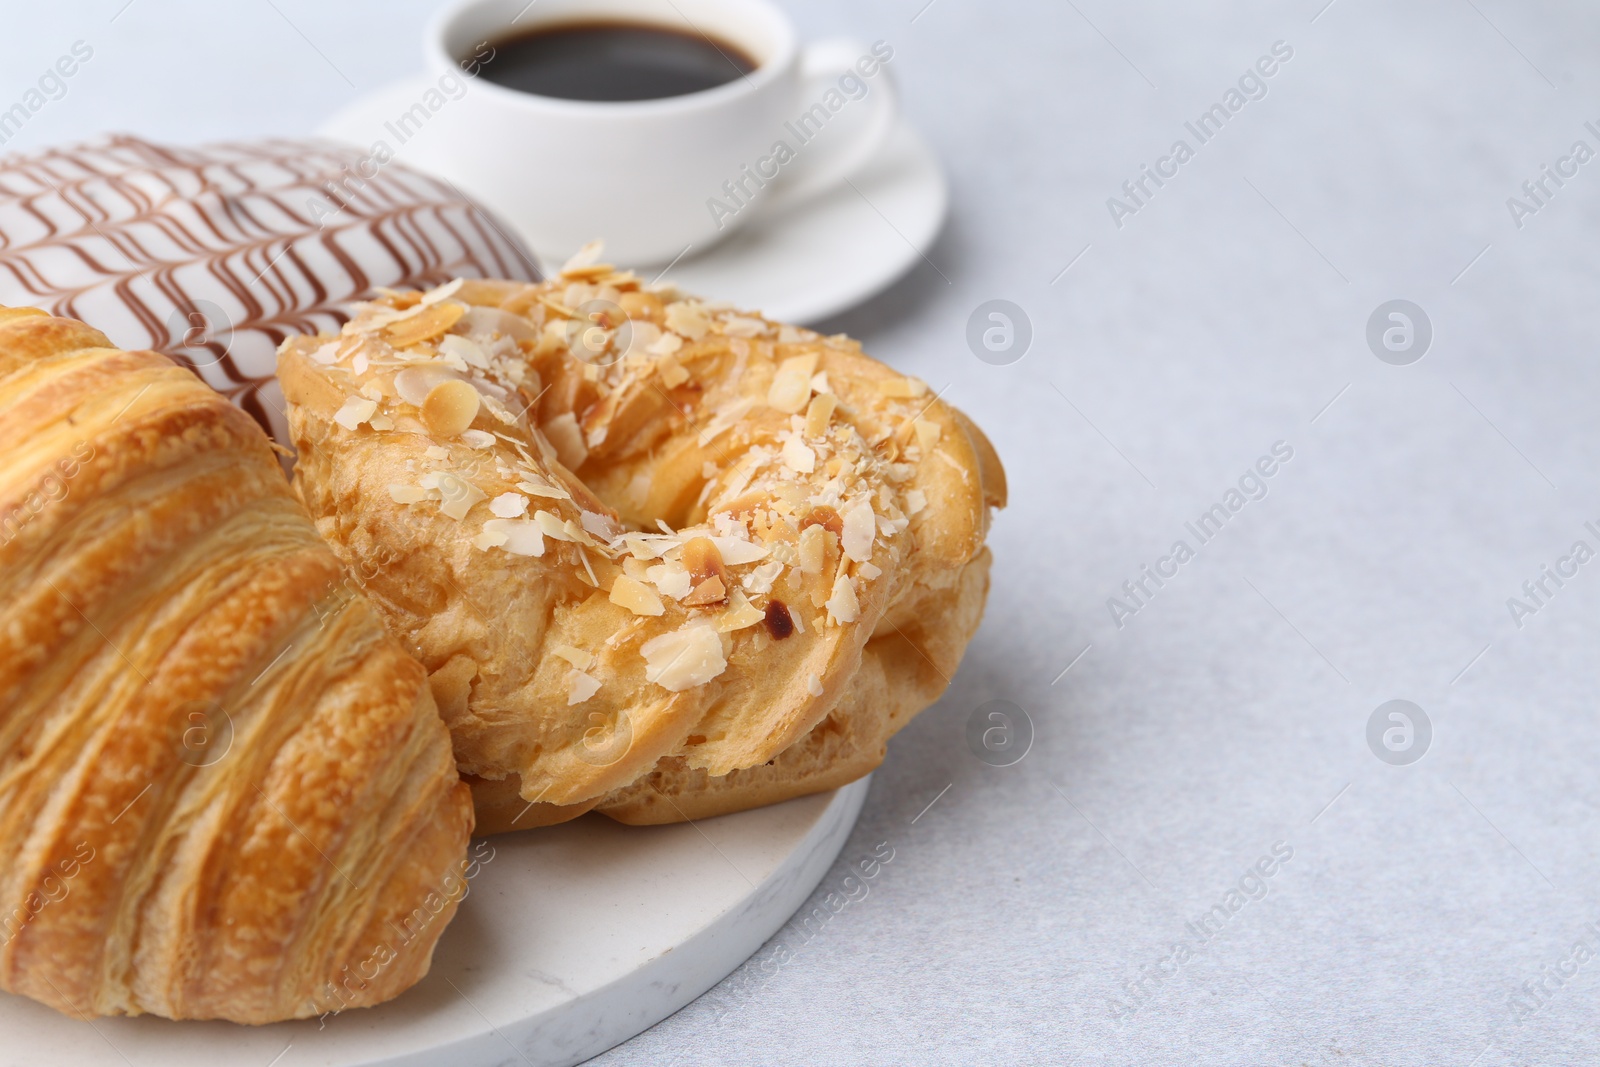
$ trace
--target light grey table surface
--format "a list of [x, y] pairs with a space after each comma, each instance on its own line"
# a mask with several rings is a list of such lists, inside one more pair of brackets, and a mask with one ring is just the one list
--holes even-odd
[[[1542, 0], [1306, 0], [1228, 4], [820, 0], [788, 4], [807, 33], [890, 40], [907, 110], [949, 166], [954, 204], [949, 229], [907, 281], [836, 322], [881, 357], [925, 378], [988, 429], [1009, 469], [1012, 505], [998, 517], [989, 615], [946, 696], [895, 739], [855, 834], [813, 901], [830, 920], [789, 928], [724, 985], [596, 1063], [1516, 1064], [1600, 1061], [1600, 913], [1598, 561], [1532, 600], [1521, 589], [1582, 542], [1600, 551], [1596, 350], [1600, 160], [1585, 164], [1517, 220], [1507, 202], [1581, 141], [1600, 149], [1600, 8]], [[419, 38], [430, 0], [354, 5], [272, 0], [102, 0], [8, 6], [0, 50], [0, 97], [9, 101], [79, 38], [95, 57], [8, 147], [30, 147], [121, 129], [182, 142], [309, 130], [338, 105], [420, 67]], [[979, 762], [965, 741], [970, 718], [993, 699], [1024, 708], [1037, 736], [1022, 762], [1002, 769]], [[1005, 367], [979, 361], [964, 338], [973, 309], [996, 297], [1021, 305], [1034, 330], [1026, 357]], [[1396, 697], [1416, 702], [1433, 726], [1425, 756], [1407, 767], [1381, 762], [1366, 739], [1373, 710]], [[1419, 363], [1382, 363], [1366, 341], [1373, 310], [1400, 297], [1425, 309], [1434, 338]], [[1292, 55], [1205, 145], [1185, 129], [1280, 40]], [[1280, 441], [1294, 454], [1204, 545], [1187, 528]], [[1118, 226], [1106, 202], [1182, 138], [1196, 154]], [[1106, 603], [1182, 539], [1197, 551], [1119, 627]], [[836, 914], [850, 871], [885, 841], [894, 858]]]

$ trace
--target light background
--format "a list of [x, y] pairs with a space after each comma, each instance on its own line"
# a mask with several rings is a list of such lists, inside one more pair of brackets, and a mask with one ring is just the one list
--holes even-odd
[[[1590, 961], [1518, 1023], [1509, 998], [1557, 967], [1600, 914], [1595, 643], [1600, 561], [1590, 563], [1519, 629], [1505, 601], [1600, 521], [1595, 343], [1600, 160], [1590, 163], [1518, 230], [1505, 201], [1600, 122], [1600, 8], [1538, 0], [1173, 3], [816, 0], [788, 5], [806, 33], [889, 40], [907, 111], [948, 165], [955, 205], [949, 229], [906, 282], [832, 324], [941, 391], [988, 430], [1008, 466], [1012, 501], [992, 533], [997, 564], [987, 618], [948, 694], [893, 742], [857, 830], [808, 911], [883, 841], [895, 851], [869, 892], [808, 937], [793, 924], [728, 983], [596, 1063], [1496, 1064], [1600, 1061], [1600, 962]], [[95, 56], [7, 148], [32, 147], [120, 129], [181, 142], [305, 132], [360, 93], [417, 70], [428, 2], [116, 0], [10, 6], [0, 45], [0, 99], [8, 104], [79, 38]], [[1294, 459], [1121, 630], [1104, 603], [1279, 440]], [[1119, 230], [1105, 203], [1281, 39], [1295, 54], [1230, 124]], [[1280, 840], [1294, 855], [1195, 957], [1137, 1001], [1125, 990]], [[1409, 768], [1380, 763], [1364, 740], [1368, 715], [1391, 697], [1416, 701], [1433, 721], [1432, 748]], [[1364, 341], [1368, 315], [1394, 297], [1421, 304], [1436, 333], [1425, 359], [1404, 368], [1379, 362]], [[980, 363], [964, 341], [969, 314], [995, 297], [1015, 301], [1032, 320], [1032, 349], [1010, 367]], [[1019, 765], [986, 767], [964, 741], [974, 710], [999, 698], [1026, 709], [1037, 737]], [[1138, 1010], [1114, 1020], [1112, 998]]]

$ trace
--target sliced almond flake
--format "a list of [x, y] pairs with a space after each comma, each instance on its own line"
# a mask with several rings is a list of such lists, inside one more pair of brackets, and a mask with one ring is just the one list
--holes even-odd
[[663, 384], [669, 389], [678, 387], [689, 380], [691, 374], [672, 356], [668, 355], [661, 358], [657, 365]]
[[813, 392], [820, 394], [834, 394], [826, 372], [819, 371], [811, 378], [811, 388]]
[[798, 611], [791, 612], [791, 620], [794, 626], [796, 633], [803, 634], [807, 631], [803, 619], [802, 613]]
[[918, 443], [924, 451], [931, 451], [937, 444], [940, 439], [942, 431], [938, 423], [925, 419], [919, 418], [913, 421], [913, 425]]
[[522, 481], [517, 484], [517, 488], [527, 494], [543, 498], [562, 499], [570, 499], [570, 493], [557, 487], [546, 484]]
[[826, 530], [820, 525], [813, 525], [805, 528], [801, 533], [799, 540], [799, 553], [800, 569], [803, 574], [821, 574], [826, 554]]
[[431, 445], [425, 450], [424, 454], [427, 459], [435, 461], [444, 461], [449, 459], [450, 453], [446, 447], [439, 445]]
[[482, 346], [466, 336], [451, 333], [441, 338], [438, 345], [441, 356], [447, 359], [453, 358], [468, 366], [485, 371], [490, 370], [490, 362], [488, 354]]
[[803, 343], [814, 339], [818, 336], [813, 331], [798, 328], [788, 324], [782, 324], [779, 328], [779, 333], [778, 337], [779, 343], [790, 344]]
[[692, 577], [686, 568], [675, 562], [668, 562], [646, 568], [644, 577], [664, 596], [670, 597], [675, 600], [681, 600], [690, 594], [692, 583]]
[[878, 390], [885, 397], [901, 399], [907, 399], [923, 396], [927, 391], [927, 385], [918, 378], [909, 377], [883, 379], [878, 382]]
[[453, 437], [470, 428], [482, 405], [484, 397], [470, 382], [458, 379], [441, 382], [433, 387], [425, 398], [421, 410], [422, 420], [432, 434], [441, 437]]
[[820, 393], [811, 399], [806, 414], [804, 428], [805, 435], [810, 438], [818, 438], [825, 435], [837, 403], [832, 394]]
[[731, 566], [750, 563], [766, 558], [770, 550], [764, 545], [760, 545], [743, 538], [721, 535], [708, 537], [716, 546], [725, 564]]
[[769, 387], [766, 399], [769, 406], [786, 413], [797, 414], [805, 408], [811, 393], [811, 379], [816, 367], [818, 355], [814, 352], [787, 358], [780, 364]]
[[573, 412], [565, 412], [541, 426], [545, 436], [556, 450], [557, 458], [569, 470], [576, 471], [588, 457], [588, 450]]
[[495, 439], [494, 435], [485, 431], [474, 429], [468, 429], [460, 435], [464, 443], [476, 450], [484, 450], [493, 446]]
[[913, 516], [924, 510], [927, 505], [925, 491], [918, 489], [912, 489], [905, 492], [906, 515]]
[[665, 613], [665, 607], [657, 593], [646, 585], [625, 575], [620, 575], [615, 580], [609, 595], [609, 601], [639, 616], [659, 616]]
[[665, 336], [655, 323], [641, 319], [630, 319], [627, 323], [619, 327], [617, 345], [626, 358], [643, 358]]
[[377, 410], [377, 402], [367, 398], [353, 396], [348, 398], [334, 416], [334, 421], [346, 430], [354, 431], [373, 416]]
[[806, 445], [796, 436], [790, 435], [785, 442], [781, 454], [785, 466], [796, 473], [807, 474], [815, 471], [816, 455], [814, 450]]
[[591, 653], [567, 644], [561, 644], [551, 649], [551, 654], [564, 660], [580, 670], [586, 670], [593, 664], [595, 657]]
[[857, 570], [858, 574], [868, 580], [874, 580], [882, 575], [882, 570], [874, 564], [869, 562], [860, 564]]
[[455, 379], [457, 375], [445, 366], [434, 361], [410, 366], [395, 373], [394, 382], [395, 392], [407, 403], [420, 408], [431, 390], [443, 381]]
[[622, 539], [628, 550], [636, 559], [659, 559], [670, 549], [682, 546], [682, 539], [675, 535], [644, 534], [630, 532], [624, 534]]
[[532, 341], [538, 338], [538, 330], [528, 319], [497, 308], [478, 306], [470, 306], [460, 326], [465, 326], [472, 334], [487, 337], [497, 332], [518, 341]]
[[599, 583], [588, 557], [588, 553], [579, 547], [579, 557], [584, 569], [588, 584], [593, 588], [599, 589]]
[[542, 510], [534, 513], [533, 518], [545, 535], [557, 540], [570, 540], [563, 521], [557, 514]]
[[756, 457], [753, 451], [741, 459], [736, 467], [730, 474], [724, 489], [724, 493], [728, 499], [736, 498], [741, 495], [749, 484], [755, 472], [764, 461], [764, 457]]
[[763, 336], [769, 331], [766, 323], [760, 319], [742, 316], [731, 316], [723, 322], [723, 331], [728, 337], [751, 338]]
[[716, 411], [712, 419], [697, 438], [702, 448], [707, 446], [722, 433], [729, 429], [755, 407], [756, 401], [752, 398], [744, 398]]
[[323, 344], [310, 353], [310, 358], [321, 365], [328, 366], [338, 362], [340, 345], [338, 341], [331, 341]]
[[657, 339], [649, 344], [647, 351], [651, 354], [657, 356], [669, 356], [680, 350], [683, 346], [683, 338], [675, 333], [662, 333]]
[[383, 340], [397, 349], [406, 348], [441, 336], [459, 321], [466, 311], [465, 305], [453, 302], [444, 302], [424, 307], [417, 313], [407, 318], [393, 322], [383, 328], [381, 334]]
[[418, 486], [393, 483], [387, 486], [390, 497], [394, 502], [405, 505], [410, 505], [429, 499], [430, 495], [428, 491]]
[[610, 519], [604, 515], [580, 509], [580, 524], [582, 529], [600, 539], [609, 542], [614, 536], [616, 532]]
[[601, 682], [581, 670], [575, 669], [568, 673], [566, 677], [567, 691], [567, 705], [571, 706], [583, 703], [592, 697], [601, 687]]
[[492, 547], [500, 547], [510, 554], [528, 557], [540, 557], [544, 555], [545, 547], [543, 532], [537, 523], [527, 519], [494, 518], [484, 521], [482, 537], [505, 538], [496, 541]]
[[382, 432], [387, 432], [393, 430], [395, 425], [394, 420], [386, 415], [379, 414], [372, 417], [369, 421], [369, 425], [375, 430]]
[[599, 549], [604, 547], [576, 521], [568, 519], [563, 522], [563, 530], [567, 535], [568, 539], [578, 544]]
[[582, 270], [598, 263], [603, 254], [604, 244], [603, 240], [593, 240], [583, 246], [565, 262], [558, 273], [565, 274]]
[[528, 505], [528, 499], [524, 494], [513, 492], [507, 492], [495, 497], [490, 503], [490, 511], [497, 517], [510, 519], [522, 516], [526, 513]]
[[741, 591], [734, 590], [729, 597], [728, 607], [715, 618], [714, 626], [719, 633], [730, 633], [764, 621], [765, 612], [753, 606]]
[[869, 498], [863, 497], [846, 509], [843, 515], [843, 531], [841, 537], [841, 547], [846, 558], [856, 562], [865, 562], [871, 559], [875, 532], [876, 518]]
[[425, 488], [436, 488], [441, 494], [440, 512], [457, 521], [463, 520], [474, 505], [487, 498], [487, 494], [472, 483], [452, 472], [433, 472], [430, 485], [430, 475], [423, 475], [422, 484]]
[[759, 595], [769, 593], [777, 579], [783, 572], [784, 564], [776, 560], [771, 560], [762, 564], [744, 576], [741, 583], [748, 592]]
[[456, 278], [424, 293], [420, 300], [420, 304], [425, 307], [438, 303], [455, 295], [463, 287], [464, 279]]
[[493, 548], [505, 546], [509, 539], [508, 533], [502, 531], [485, 529], [473, 538], [473, 545], [481, 551], [487, 551]]
[[[571, 320], [577, 318], [577, 312], [548, 295], [541, 294], [538, 298], [539, 304], [545, 309], [556, 314], [560, 319]], [[552, 336], [563, 343], [565, 342], [565, 325], [561, 322], [551, 320], [546, 322], [542, 335], [547, 338]]]
[[508, 410], [502, 402], [490, 395], [484, 394], [481, 398], [483, 406], [488, 409], [493, 417], [502, 424], [511, 425], [516, 425], [518, 421], [517, 416]]
[[721, 636], [708, 622], [690, 623], [682, 629], [657, 636], [641, 646], [640, 651], [646, 661], [646, 679], [672, 692], [678, 692], [704, 684], [723, 673], [727, 665]]
[[665, 321], [669, 329], [690, 340], [697, 341], [704, 337], [710, 326], [710, 321], [703, 306], [686, 301], [680, 301], [667, 305], [665, 312]]
[[807, 692], [814, 697], [821, 697], [825, 691], [819, 676], [813, 672], [808, 674], [807, 679]]

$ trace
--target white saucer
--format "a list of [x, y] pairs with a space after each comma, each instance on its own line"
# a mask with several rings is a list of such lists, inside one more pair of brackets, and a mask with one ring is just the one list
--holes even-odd
[[[848, 184], [787, 211], [755, 220], [724, 241], [702, 252], [694, 249], [671, 269], [669, 278], [690, 292], [730, 302], [779, 320], [803, 324], [819, 321], [859, 304], [882, 291], [922, 260], [942, 227], [948, 207], [948, 190], [940, 164], [921, 137], [902, 120], [874, 160]], [[394, 143], [384, 124], [415, 102], [426, 85], [420, 77], [379, 89], [340, 111], [318, 129], [318, 135], [369, 148], [379, 139]], [[395, 158], [408, 166], [427, 171], [427, 127], [395, 150]]]
[[153, 1017], [77, 1022], [24, 998], [0, 994], [0, 1034], [5, 1035], [5, 1062], [51, 1063], [54, 1067], [205, 1067], [226, 1064], [284, 1067], [493, 1067], [503, 1064], [566, 1067], [596, 1055], [672, 1014], [725, 977], [773, 935], [814, 890], [849, 836], [867, 792], [870, 777], [842, 789], [753, 811], [675, 826], [634, 829], [593, 814], [565, 825], [475, 842], [472, 854], [482, 864], [457, 917], [439, 943], [432, 970], [420, 985], [388, 1005], [327, 1018], [253, 1028], [224, 1023], [175, 1023]]

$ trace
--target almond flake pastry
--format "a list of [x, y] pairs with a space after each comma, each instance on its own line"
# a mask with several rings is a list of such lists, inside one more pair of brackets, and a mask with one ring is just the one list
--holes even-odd
[[475, 798], [480, 833], [552, 823], [595, 809], [626, 823], [666, 823], [734, 811], [840, 786], [875, 769], [891, 735], [942, 693], [979, 621], [988, 587], [990, 509], [1005, 505], [1005, 472], [984, 434], [921, 383], [869, 358], [846, 336], [827, 337], [683, 295], [602, 263], [592, 245], [543, 284], [459, 279], [424, 293], [394, 292], [360, 306], [338, 335], [289, 339], [278, 352], [301, 493], [319, 528], [397, 635], [423, 663]]

